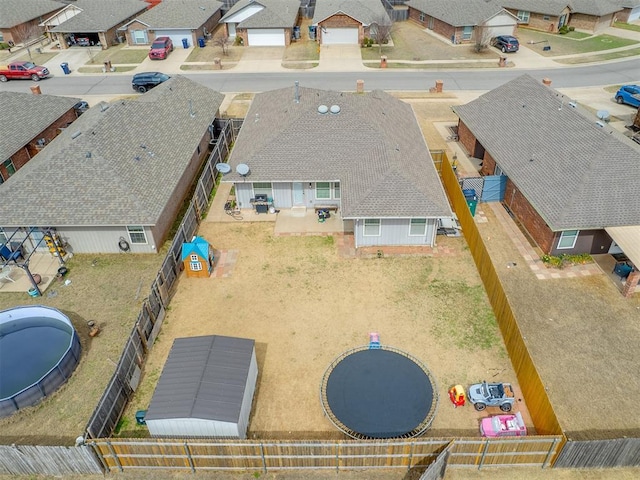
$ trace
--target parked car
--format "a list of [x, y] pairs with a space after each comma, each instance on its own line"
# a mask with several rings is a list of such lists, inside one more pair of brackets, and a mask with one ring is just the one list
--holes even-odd
[[634, 107], [640, 107], [640, 86], [636, 85], [625, 85], [620, 87], [615, 96], [616, 102], [619, 104], [626, 104], [630, 105]]
[[517, 412], [515, 415], [511, 414], [493, 416], [481, 419], [480, 430], [482, 436], [487, 437], [499, 437], [522, 436], [527, 436], [527, 429], [520, 412]]
[[151, 49], [149, 52], [149, 59], [165, 59], [170, 52], [173, 51], [173, 44], [171, 38], [166, 36], [157, 37], [152, 44]]
[[12, 79], [30, 79], [34, 81], [39, 81], [40, 79], [48, 77], [50, 73], [46, 67], [42, 66], [38, 66], [31, 62], [25, 61], [17, 61], [6, 65], [0, 66], [0, 82], [5, 82]]
[[488, 407], [498, 407], [505, 412], [510, 412], [515, 402], [515, 397], [512, 385], [508, 383], [487, 383], [486, 381], [479, 384], [471, 385], [467, 391], [469, 400], [477, 411], [481, 411]]
[[495, 36], [491, 41], [491, 45], [499, 49], [504, 53], [511, 52], [517, 52], [519, 49], [519, 41], [515, 37], [507, 35]]
[[143, 73], [139, 73], [134, 75], [132, 81], [132, 88], [136, 91], [143, 93], [156, 86], [162, 83], [170, 78], [170, 76], [166, 74], [158, 72], [145, 72]]

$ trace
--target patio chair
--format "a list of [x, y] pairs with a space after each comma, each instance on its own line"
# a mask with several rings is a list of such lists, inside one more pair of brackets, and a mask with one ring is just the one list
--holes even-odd
[[625, 262], [617, 262], [614, 267], [613, 272], [614, 273], [619, 276], [621, 280], [626, 279], [633, 270], [632, 266]]
[[5, 243], [0, 248], [0, 256], [6, 261], [12, 261], [17, 263], [17, 259], [21, 258], [24, 260], [23, 254], [20, 250], [12, 251], [9, 248]]

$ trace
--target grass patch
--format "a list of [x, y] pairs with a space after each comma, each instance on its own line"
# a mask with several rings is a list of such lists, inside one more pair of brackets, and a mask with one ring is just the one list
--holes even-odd
[[[291, 63], [299, 62], [305, 64], [302, 62], [317, 62], [319, 59], [319, 48], [317, 43], [313, 41], [300, 41], [293, 43], [286, 48], [283, 55], [283, 65], [286, 63], [288, 68], [296, 68], [290, 66], [287, 62], [293, 62]], [[309, 68], [307, 67], [298, 67], [301, 68]]]
[[185, 62], [202, 62], [213, 63], [215, 58], [220, 58], [224, 67], [225, 62], [236, 62], [240, 60], [243, 54], [243, 47], [237, 47], [230, 44], [227, 48], [227, 55], [224, 55], [221, 47], [212, 45], [211, 41], [203, 48], [194, 48], [187, 58]]
[[[573, 35], [580, 32], [573, 32], [563, 35], [536, 31], [523, 28], [519, 30], [518, 36], [520, 43], [542, 55], [550, 57], [565, 55], [583, 54], [593, 52], [600, 52], [619, 48], [637, 44], [638, 42], [634, 40], [608, 35], [601, 35], [589, 36], [582, 38], [577, 38]], [[547, 45], [551, 45], [551, 50], [545, 52], [542, 48]], [[625, 56], [624, 52], [616, 52], [616, 55]]]
[[222, 69], [218, 68], [215, 64], [211, 63], [193, 65], [195, 64], [187, 65], [181, 65], [179, 70], [188, 71], [214, 71], [227, 70], [232, 68], [236, 66], [237, 62], [226, 63], [222, 60]]
[[47, 62], [53, 59], [58, 53], [36, 53], [32, 48], [31, 59], [26, 51], [25, 51], [23, 55], [18, 58], [17, 61], [30, 61], [37, 65], [42, 65]]
[[[387, 68], [391, 69], [418, 69], [431, 70], [438, 69], [436, 70], [457, 69], [477, 69], [500, 68], [497, 61], [495, 62], [462, 62], [453, 64], [449, 63], [414, 63], [392, 62], [387, 62]], [[365, 63], [366, 68], [380, 69], [380, 65], [376, 63]]]
[[631, 24], [627, 23], [615, 22], [614, 25], [615, 28], [619, 28], [625, 30], [629, 30], [633, 31], [640, 32], [640, 25]]
[[[90, 66], [78, 67], [77, 71], [81, 73], [104, 73], [102, 69], [104, 67]], [[116, 72], [125, 72], [133, 70], [137, 67], [134, 66], [116, 66]]]
[[590, 63], [631, 57], [640, 55], [640, 47], [637, 48], [614, 52], [596, 55], [591, 55], [580, 57], [562, 59], [558, 59], [557, 62], [563, 64], [575, 64]]
[[99, 47], [86, 47], [88, 61], [87, 62], [88, 65], [95, 64], [101, 64], [107, 61], [111, 61], [112, 64], [139, 64], [147, 58], [148, 50], [146, 49], [135, 48], [135, 49], [124, 48], [125, 44], [121, 44], [110, 48], [106, 50], [99, 50]]
[[317, 67], [319, 64], [319, 62], [283, 62], [282, 67], [290, 69], [311, 69]]

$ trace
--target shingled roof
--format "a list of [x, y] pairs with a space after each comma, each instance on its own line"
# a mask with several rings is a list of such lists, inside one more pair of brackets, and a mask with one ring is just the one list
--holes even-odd
[[223, 95], [184, 77], [176, 76], [136, 99], [98, 105], [91, 108], [3, 184], [3, 200], [0, 204], [0, 221], [3, 227], [20, 227], [26, 225], [84, 226], [117, 225], [152, 225], [156, 224], [199, 144], [223, 101]]
[[578, 13], [596, 16], [604, 16], [616, 12], [621, 11], [622, 7], [609, 0], [570, 0], [569, 3], [572, 9], [573, 13]]
[[223, 3], [213, 0], [182, 0], [178, 2], [174, 1], [164, 1], [152, 8], [146, 11], [134, 20], [156, 29], [196, 29], [203, 25], [222, 8]]
[[373, 22], [378, 22], [382, 19], [390, 21], [387, 13], [382, 4], [379, 0], [318, 0], [314, 11], [313, 24], [317, 24], [338, 13], [342, 13], [365, 25], [369, 25]]
[[264, 8], [244, 20], [237, 25], [238, 28], [292, 28], [295, 24], [299, 12], [300, 4], [299, 0], [240, 0], [223, 16], [219, 23], [225, 23], [226, 20], [241, 10], [250, 5], [262, 5]]
[[493, 0], [470, 1], [468, 0], [409, 0], [406, 5], [431, 16], [453, 26], [470, 26], [480, 25], [489, 19], [505, 11], [499, 1]]
[[570, 0], [500, 0], [500, 2], [504, 8], [514, 9], [519, 10], [552, 15], [557, 16], [561, 15], [565, 8], [570, 5]]
[[122, 23], [131, 17], [144, 11], [149, 5], [141, 0], [111, 0], [107, 1], [97, 0], [75, 0], [70, 3], [82, 11], [51, 30], [52, 32], [73, 33], [91, 33], [104, 32]]
[[[0, 143], [0, 159], [7, 159], [21, 149], [73, 107], [80, 99], [76, 98], [62, 97], [50, 95], [36, 95], [24, 93], [8, 92], [0, 92], [0, 108], [4, 124], [14, 126], [10, 132], [5, 132]], [[37, 112], [37, 114], [25, 114], [25, 112]]]
[[52, 0], [21, 0], [17, 3], [16, 0], [0, 0], [0, 28], [10, 28], [35, 19], [39, 19], [44, 16], [61, 9], [66, 5]]
[[454, 107], [455, 112], [553, 231], [576, 229], [598, 229], [615, 226], [640, 225], [640, 203], [636, 187], [640, 184], [640, 151], [607, 127], [597, 126], [595, 116], [569, 104], [571, 99], [527, 75], [523, 75], [481, 96], [468, 104]]
[[[382, 91], [359, 94], [343, 93], [299, 87], [299, 103], [294, 102], [296, 90], [292, 87], [256, 94], [228, 162], [234, 169], [239, 162], [249, 164], [252, 182], [340, 181], [343, 218], [422, 217], [442, 217], [451, 215], [450, 207], [412, 108], [407, 104]], [[319, 105], [340, 106], [340, 114], [319, 114]], [[241, 181], [240, 177], [232, 171], [224, 181]]]

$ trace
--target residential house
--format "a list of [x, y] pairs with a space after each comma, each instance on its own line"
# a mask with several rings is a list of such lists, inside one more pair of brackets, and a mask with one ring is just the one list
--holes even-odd
[[375, 33], [370, 30], [375, 29], [377, 25], [391, 25], [391, 20], [380, 0], [318, 0], [315, 8], [312, 25], [316, 27], [316, 37], [318, 42], [323, 45], [340, 44], [347, 44], [358, 45], [362, 44], [365, 37], [374, 37]]
[[[637, 200], [636, 188], [640, 181], [640, 152], [629, 139], [614, 131], [589, 112], [584, 111], [569, 98], [527, 75], [523, 75], [495, 89], [464, 105], [453, 107], [459, 118], [458, 131], [460, 143], [482, 161], [482, 175], [501, 175], [507, 180], [502, 202], [545, 254], [618, 253], [621, 246], [636, 265], [640, 265], [640, 204]], [[636, 236], [635, 247], [618, 234], [620, 229], [635, 228]]]
[[[0, 205], [0, 230], [7, 238], [17, 231], [12, 241], [21, 242], [31, 227], [53, 227], [68, 250], [77, 253], [116, 253], [122, 251], [137, 253], [156, 253], [167, 238], [179, 212], [207, 155], [212, 130], [210, 126], [216, 117], [224, 96], [198, 83], [181, 76], [175, 76], [143, 95], [130, 99], [93, 106], [2, 185], [2, 201]], [[27, 246], [37, 244], [42, 237], [42, 231], [33, 232]]]
[[111, 0], [107, 2], [100, 0], [73, 0], [59, 12], [43, 21], [41, 25], [45, 27], [50, 36], [64, 49], [77, 45], [85, 46], [90, 45], [97, 45], [105, 49], [112, 45], [118, 43], [117, 29], [143, 12], [148, 8], [149, 4], [140, 0]]
[[[0, 185], [19, 170], [56, 137], [63, 129], [76, 120], [78, 116], [74, 106], [80, 99], [47, 95], [19, 93], [1, 91], [0, 96], [0, 108], [4, 124], [12, 126], [11, 132], [4, 134], [0, 147]], [[31, 114], [27, 112], [37, 112], [37, 114]]]
[[266, 197], [278, 209], [294, 209], [303, 212], [309, 209], [330, 208], [337, 209], [345, 231], [354, 233], [356, 247], [400, 245], [434, 245], [439, 218], [452, 218], [451, 209], [423, 136], [411, 106], [381, 91], [358, 94], [334, 92], [295, 86], [256, 94], [229, 159], [231, 170], [221, 181], [234, 183], [237, 203], [241, 209], [252, 208], [252, 199]]
[[299, 16], [300, 2], [296, 0], [240, 0], [232, 6], [219, 22], [225, 25], [225, 32], [233, 42], [238, 37], [244, 46], [285, 46], [291, 43], [293, 36], [293, 29], [297, 24]]
[[608, 0], [611, 2], [621, 7], [623, 9], [615, 13], [614, 21], [624, 22], [629, 23], [636, 21], [640, 19], [640, 0]]
[[29, 37], [34, 38], [44, 33], [44, 29], [39, 26], [45, 17], [50, 15], [64, 7], [62, 3], [52, 0], [21, 0], [18, 5], [15, 0], [0, 0], [0, 43], [7, 43], [11, 42], [15, 44], [23, 43]]
[[121, 33], [125, 34], [127, 44], [132, 46], [152, 44], [156, 37], [167, 36], [171, 38], [175, 46], [182, 45], [182, 41], [185, 37], [190, 45], [198, 45], [198, 39], [208, 37], [218, 25], [221, 15], [222, 3], [214, 0], [183, 0], [179, 2], [173, 1], [165, 1], [150, 9], [118, 29]]
[[579, 30], [597, 33], [609, 27], [613, 24], [615, 15], [622, 11], [622, 7], [613, 0], [570, 0], [570, 4], [572, 11], [569, 21], [569, 26]]
[[413, 21], [456, 44], [467, 43], [475, 43], [488, 44], [491, 38], [500, 35], [514, 35], [518, 20], [515, 16], [503, 8], [497, 0], [480, 1], [456, 0], [409, 0], [406, 4], [409, 9], [409, 18]]

